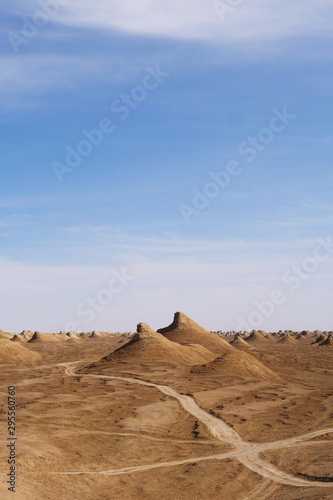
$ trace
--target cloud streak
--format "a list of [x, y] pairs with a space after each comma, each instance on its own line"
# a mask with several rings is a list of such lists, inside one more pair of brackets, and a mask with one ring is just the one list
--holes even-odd
[[257, 43], [266, 40], [280, 40], [288, 37], [316, 35], [332, 35], [331, 21], [333, 10], [332, 2], [325, 0], [318, 0], [315, 4], [309, 0], [295, 0], [291, 2], [276, 0], [253, 0], [249, 2], [241, 2], [238, 7], [227, 9], [222, 24], [217, 12], [219, 4], [228, 6], [228, 1], [220, 2], [201, 0], [185, 0], [181, 2], [174, 0], [167, 2], [152, 0], [134, 0], [129, 4], [120, 0], [97, 0], [93, 3], [87, 0], [71, 0], [64, 10], [59, 19], [62, 23], [79, 26], [94, 26], [139, 35], [188, 40], [203, 40], [224, 43]]

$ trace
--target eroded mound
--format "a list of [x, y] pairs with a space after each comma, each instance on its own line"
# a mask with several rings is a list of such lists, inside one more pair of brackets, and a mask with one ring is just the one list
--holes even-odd
[[15, 334], [10, 340], [10, 341], [15, 342], [26, 342], [26, 338], [22, 335]]
[[223, 354], [223, 355], [204, 365], [192, 367], [191, 373], [212, 374], [222, 373], [227, 374], [245, 376], [260, 380], [279, 380], [278, 375], [268, 368], [261, 362], [256, 359], [255, 357], [248, 353], [243, 351], [237, 350], [238, 351]]
[[13, 334], [0, 330], [0, 339], [3, 340], [10, 340], [13, 336]]
[[37, 342], [42, 343], [55, 342], [59, 342], [59, 340], [55, 335], [51, 334], [47, 334], [36, 331], [28, 342], [29, 343], [33, 343]]
[[219, 354], [225, 352], [229, 352], [233, 350], [233, 347], [228, 344], [224, 339], [213, 334], [189, 318], [184, 314], [180, 312], [175, 313], [173, 322], [168, 327], [156, 330], [157, 332], [163, 335], [167, 339], [173, 342], [184, 345], [195, 344], [201, 345], [210, 351]]
[[251, 346], [244, 340], [240, 337], [239, 336], [237, 337], [229, 344], [236, 348], [241, 349], [245, 348], [246, 349], [251, 349]]
[[140, 323], [137, 329], [138, 331], [130, 341], [97, 362], [87, 367], [89, 368], [111, 364], [121, 361], [135, 361], [148, 360], [167, 361], [193, 365], [211, 360], [215, 357], [212, 353], [200, 345], [190, 345], [186, 346], [180, 345], [169, 340], [153, 330], [146, 323]]
[[320, 344], [326, 341], [328, 337], [327, 335], [321, 334], [320, 333], [319, 338], [318, 336], [314, 342], [312, 342], [312, 345], [319, 344]]
[[298, 344], [297, 340], [290, 335], [289, 334], [285, 334], [279, 341], [279, 343], [285, 343], [294, 344]]
[[245, 339], [246, 342], [250, 344], [263, 343], [267, 343], [269, 342], [261, 333], [257, 331], [253, 331], [250, 335], [250, 336]]
[[69, 332], [67, 332], [66, 335], [69, 339], [80, 340], [81, 338], [79, 334], [75, 332], [71, 331]]
[[319, 344], [319, 347], [333, 347], [333, 336], [331, 335], [329, 335], [324, 341]]
[[35, 362], [43, 358], [39, 354], [31, 351], [27, 348], [23, 346], [16, 342], [12, 342], [9, 340], [0, 340], [0, 363], [7, 364], [26, 363]]
[[29, 330], [23, 330], [20, 335], [22, 335], [26, 340], [30, 340], [32, 338], [33, 334], [33, 332]]

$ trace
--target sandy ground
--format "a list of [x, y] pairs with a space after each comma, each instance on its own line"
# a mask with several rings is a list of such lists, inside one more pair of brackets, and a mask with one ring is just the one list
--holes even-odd
[[[84, 500], [135, 499], [150, 500], [205, 499], [214, 498], [226, 500], [267, 499], [333, 499], [332, 467], [333, 415], [333, 349], [299, 344], [268, 344], [252, 347], [251, 354], [280, 376], [281, 380], [272, 381], [256, 380], [241, 375], [222, 373], [193, 373], [189, 365], [148, 359], [127, 361], [87, 370], [77, 371], [108, 354], [129, 340], [119, 335], [77, 341], [31, 344], [24, 346], [41, 355], [41, 360], [31, 364], [1, 365], [0, 400], [1, 449], [0, 456], [0, 498], [24, 500]], [[7, 433], [7, 388], [10, 384], [16, 386], [18, 470], [16, 496], [6, 490], [5, 477], [8, 471], [6, 443]]]

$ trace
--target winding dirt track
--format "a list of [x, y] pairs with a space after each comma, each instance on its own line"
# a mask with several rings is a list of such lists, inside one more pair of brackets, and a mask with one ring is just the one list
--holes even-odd
[[[157, 389], [166, 395], [176, 399], [185, 410], [205, 425], [212, 435], [222, 442], [231, 444], [235, 448], [233, 451], [218, 455], [213, 455], [202, 457], [194, 457], [190, 459], [141, 466], [129, 467], [114, 470], [95, 472], [71, 472], [51, 473], [58, 475], [100, 474], [112, 476], [144, 471], [158, 468], [169, 467], [211, 460], [223, 460], [229, 458], [235, 458], [251, 470], [272, 481], [285, 485], [304, 487], [319, 486], [325, 488], [332, 488], [333, 484], [316, 481], [310, 481], [292, 476], [260, 458], [259, 453], [263, 451], [282, 448], [288, 448], [307, 444], [315, 445], [323, 442], [319, 441], [308, 443], [313, 438], [333, 432], [333, 428], [313, 432], [300, 436], [270, 443], [256, 444], [244, 441], [239, 434], [232, 429], [223, 421], [209, 414], [198, 406], [192, 397], [179, 394], [168, 386], [159, 385], [137, 379], [122, 377], [87, 374], [80, 374], [80, 377], [90, 377], [102, 379], [118, 380], [141, 385]], [[65, 373], [69, 376], [78, 376], [75, 372], [75, 365], [81, 362], [60, 363], [58, 366], [65, 367]]]

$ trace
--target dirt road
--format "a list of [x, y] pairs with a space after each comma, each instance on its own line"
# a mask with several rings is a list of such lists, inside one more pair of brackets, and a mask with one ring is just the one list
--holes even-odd
[[[318, 486], [325, 488], [333, 488], [333, 484], [317, 481], [310, 481], [295, 477], [282, 471], [260, 458], [259, 453], [263, 451], [282, 448], [292, 448], [306, 444], [315, 446], [322, 441], [309, 442], [313, 438], [333, 432], [332, 428], [308, 433], [304, 435], [269, 443], [260, 444], [250, 443], [243, 440], [240, 435], [231, 428], [222, 420], [208, 413], [198, 406], [192, 397], [178, 393], [170, 387], [132, 378], [111, 376], [88, 374], [80, 374], [80, 377], [114, 380], [118, 380], [150, 387], [159, 390], [164, 394], [177, 400], [182, 408], [204, 424], [212, 435], [220, 441], [230, 444], [234, 447], [233, 451], [218, 455], [213, 455], [202, 457], [195, 457], [191, 459], [118, 469], [114, 470], [95, 472], [72, 472], [52, 473], [64, 475], [99, 474], [114, 476], [159, 468], [175, 466], [211, 460], [223, 460], [229, 458], [235, 458], [244, 465], [256, 473], [277, 483], [301, 487]], [[65, 369], [65, 373], [69, 376], [76, 376], [75, 367], [79, 362], [58, 364]]]

